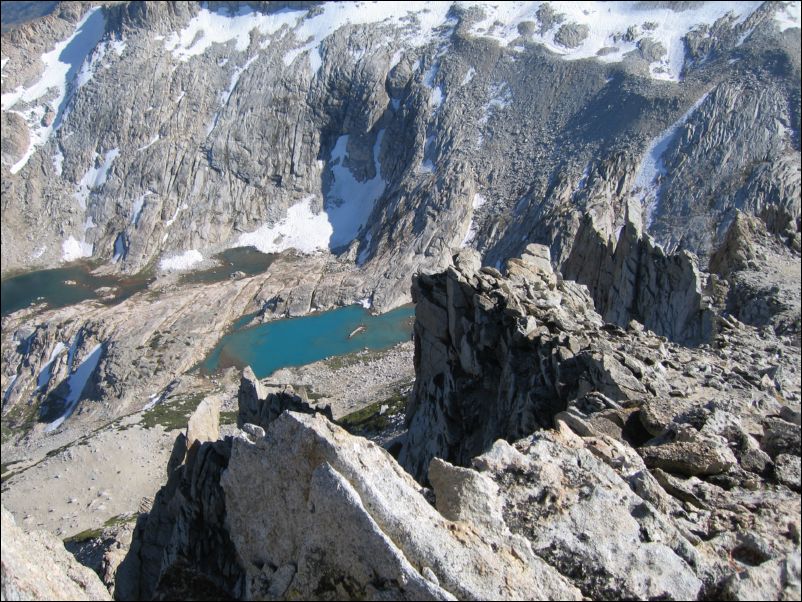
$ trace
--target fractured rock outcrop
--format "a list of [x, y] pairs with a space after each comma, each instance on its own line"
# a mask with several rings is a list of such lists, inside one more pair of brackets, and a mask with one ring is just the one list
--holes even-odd
[[[446, 493], [437, 506], [451, 516], [468, 516], [479, 507], [489, 523], [499, 507], [507, 527], [531, 541], [533, 550], [592, 598], [626, 598], [737, 596], [761, 589], [781, 597], [799, 586], [799, 578], [785, 559], [797, 549], [799, 526], [799, 352], [793, 338], [744, 325], [732, 316], [724, 316], [709, 346], [681, 347], [631, 321], [623, 328], [602, 322], [586, 289], [552, 272], [546, 248], [530, 245], [521, 259], [508, 261], [507, 277], [492, 268], [480, 268], [462, 253], [445, 273], [419, 276], [412, 287], [416, 298], [416, 382], [407, 407], [408, 434], [399, 458], [410, 473]], [[470, 476], [459, 487], [442, 476], [443, 460], [479, 470], [493, 480], [490, 484]], [[632, 575], [632, 565], [645, 572]]]
[[681, 343], [697, 343], [707, 341], [712, 336], [712, 315], [702, 290], [702, 281], [694, 256], [684, 251], [667, 255], [653, 240], [628, 219], [615, 241], [609, 241], [596, 227], [589, 215], [580, 227], [570, 255], [562, 267], [562, 273], [567, 278], [588, 286], [597, 310], [607, 322], [625, 327], [633, 318], [656, 333]]
[[329, 419], [333, 420], [331, 409], [328, 405], [320, 407], [310, 404], [306, 396], [297, 395], [292, 386], [281, 387], [269, 386], [262, 383], [257, 379], [251, 367], [247, 366], [242, 373], [237, 397], [238, 405], [237, 425], [242, 428], [247, 424], [255, 425], [264, 429], [281, 414], [285, 411], [308, 413], [321, 413]]
[[[349, 434], [322, 416], [285, 412], [269, 424], [263, 437], [244, 436], [200, 444], [196, 455], [171, 475], [170, 480], [157, 496], [150, 516], [141, 520], [127, 561], [138, 567], [138, 597], [166, 599], [199, 595], [203, 591], [240, 599], [287, 598], [318, 599], [456, 599], [580, 599], [580, 591], [534, 553], [525, 539], [508, 531], [497, 510], [494, 523], [478, 519], [470, 503], [450, 517], [443, 516], [428, 502], [425, 490], [406, 473], [385, 450], [369, 441]], [[477, 473], [475, 479], [490, 481]]]

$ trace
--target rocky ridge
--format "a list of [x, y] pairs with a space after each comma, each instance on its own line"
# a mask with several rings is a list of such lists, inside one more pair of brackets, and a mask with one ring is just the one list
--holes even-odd
[[[63, 443], [91, 426], [143, 407], [202, 357], [204, 351], [242, 312], [259, 312], [264, 320], [367, 300], [379, 311], [409, 301], [409, 275], [446, 269], [454, 246], [478, 248], [484, 265], [499, 267], [534, 242], [546, 244], [563, 274], [587, 285], [603, 318], [624, 327], [633, 318], [676, 342], [701, 342], [711, 336], [707, 297], [741, 294], [757, 298], [745, 322], [764, 322], [758, 273], [740, 275], [739, 293], [711, 289], [703, 273], [739, 210], [760, 218], [787, 242], [791, 259], [799, 233], [799, 35], [780, 3], [766, 3], [743, 15], [696, 23], [683, 38], [682, 85], [654, 78], [667, 60], [645, 6], [626, 18], [634, 23], [611, 37], [622, 56], [566, 60], [583, 38], [582, 16], [543, 4], [502, 35], [487, 23], [496, 7], [441, 6], [380, 25], [366, 12], [353, 24], [334, 28], [315, 46], [299, 46], [302, 36], [329, 8], [292, 3], [277, 13], [275, 4], [244, 3], [62, 3], [52, 14], [3, 33], [3, 273], [63, 262], [66, 242], [92, 248], [91, 259], [102, 272], [157, 272], [157, 283], [122, 306], [108, 308], [91, 302], [61, 310], [22, 310], [3, 324], [3, 414], [18, 427], [34, 425], [30, 444], [48, 446], [39, 433], [63, 408], [73, 367], [62, 347], [76, 347], [73, 359], [80, 363], [100, 343], [102, 356], [64, 426]], [[201, 292], [210, 308], [235, 298], [230, 311], [209, 313], [162, 263], [181, 267], [198, 253], [203, 259], [246, 238], [256, 245], [265, 227], [275, 235], [269, 248], [282, 252], [266, 274], [219, 283]], [[44, 71], [50, 74], [46, 52], [68, 39], [81, 46], [65, 79], [63, 102], [55, 108], [55, 90], [30, 100]], [[383, 187], [361, 229], [338, 220], [343, 181], [363, 192]], [[338, 232], [312, 253], [290, 229], [321, 219]], [[132, 105], [121, 114], [116, 99], [130, 96]], [[416, 26], [429, 32], [420, 38], [408, 35]], [[33, 152], [18, 170], [24, 147]], [[696, 6], [677, 6], [679, 13], [691, 14]], [[121, 324], [120, 313], [129, 312], [132, 324]], [[51, 126], [46, 139], [28, 143]], [[140, 73], [154, 73], [143, 86]]]
[[[602, 599], [792, 598], [799, 593], [799, 351], [791, 340], [723, 316], [713, 344], [696, 348], [680, 347], [632, 323], [626, 330], [602, 322], [585, 287], [563, 279], [552, 268], [546, 247], [532, 245], [521, 258], [509, 261], [506, 276], [480, 265], [475, 253], [462, 251], [447, 272], [416, 278], [416, 383], [407, 409], [409, 430], [398, 463], [378, 445], [348, 434], [309, 406], [310, 415], [277, 411], [286, 391], [271, 395], [246, 373], [240, 389], [240, 434], [198, 444], [196, 453], [174, 468], [151, 513], [140, 520], [128, 559], [138, 575], [139, 597], [189, 595], [197, 583], [238, 599], [281, 598], [497, 598]], [[411, 479], [401, 466], [406, 466], [426, 487]]]
[[[107, 272], [159, 271], [155, 286], [114, 307], [91, 301], [59, 310], [26, 309], [3, 319], [3, 415], [34, 427], [11, 453], [32, 462], [104, 422], [164, 398], [236, 317], [253, 310], [264, 320], [367, 299], [380, 310], [409, 300], [408, 275], [418, 271], [411, 293], [418, 303], [413, 387], [398, 464], [384, 452], [317, 417], [287, 413], [315, 405], [287, 390], [264, 392], [251, 377], [237, 436], [219, 439], [216, 400], [205, 400], [168, 461], [168, 483], [139, 522], [127, 558], [108, 558], [106, 579], [123, 599], [154, 596], [321, 597], [799, 598], [800, 382], [799, 31], [782, 3], [765, 3], [740, 18], [727, 14], [684, 35], [680, 85], [666, 80], [667, 53], [646, 21], [610, 37], [630, 50], [615, 59], [566, 60], [558, 54], [582, 48], [590, 29], [545, 3], [520, 23], [487, 23], [489, 7], [453, 6], [423, 40], [408, 37], [433, 17], [423, 11], [388, 23], [352, 23], [298, 46], [325, 6], [290, 3], [290, 22], [274, 3], [122, 3], [91, 10], [95, 3], [62, 3], [54, 14], [3, 34], [2, 190], [3, 272], [47, 266], [87, 253]], [[286, 227], [300, 211], [309, 222], [325, 217], [336, 231], [315, 252], [284, 250], [266, 274], [188, 288], [167, 271], [268, 231], [303, 247]], [[15, 99], [39, 80], [47, 52], [74, 33], [88, 43], [57, 108], [57, 86], [33, 101]], [[344, 180], [382, 188], [363, 227], [336, 221]], [[218, 41], [205, 38], [218, 20], [243, 33]], [[116, 99], [132, 95], [130, 110], [120, 111]], [[84, 384], [72, 378], [96, 361]]]

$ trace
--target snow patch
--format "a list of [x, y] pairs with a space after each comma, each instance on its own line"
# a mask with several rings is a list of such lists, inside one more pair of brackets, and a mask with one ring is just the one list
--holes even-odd
[[196, 264], [203, 261], [203, 257], [201, 253], [194, 248], [183, 253], [163, 258], [159, 264], [159, 269], [167, 271], [177, 271], [190, 269]]
[[13, 391], [13, 388], [20, 374], [15, 374], [11, 379], [9, 383], [3, 393], [3, 404], [8, 400], [10, 396]]
[[172, 33], [165, 42], [165, 48], [181, 61], [188, 61], [191, 57], [201, 55], [214, 44], [223, 44], [234, 41], [236, 52], [244, 52], [250, 44], [250, 32], [255, 29], [263, 35], [272, 35], [285, 26], [294, 26], [308, 11], [302, 10], [281, 9], [270, 14], [263, 14], [243, 5], [238, 12], [234, 14], [221, 11], [211, 11], [204, 7], [189, 22], [186, 27], [179, 32]]
[[125, 241], [124, 237], [122, 233], [119, 233], [115, 240], [114, 247], [114, 254], [112, 260], [115, 264], [116, 263], [125, 256], [126, 252]]
[[228, 89], [221, 94], [221, 104], [226, 105], [237, 84], [242, 73], [258, 58], [258, 54], [247, 60], [245, 64], [241, 67], [236, 69], [232, 75]]
[[444, 96], [442, 85], [438, 85], [432, 89], [429, 99], [429, 106], [435, 111], [440, 108], [443, 102]]
[[706, 99], [709, 94], [709, 90], [689, 108], [677, 121], [666, 129], [650, 143], [645, 152], [638, 168], [630, 194], [638, 201], [645, 210], [645, 224], [647, 229], [651, 226], [659, 200], [662, 179], [666, 172], [662, 159], [663, 155], [676, 136], [679, 130]]
[[85, 257], [91, 257], [93, 254], [93, 244], [85, 242], [85, 240], [78, 241], [72, 235], [68, 239], [62, 242], [62, 260], [67, 262], [76, 260]]
[[178, 206], [177, 205], [175, 212], [171, 218], [165, 222], [165, 228], [169, 228], [176, 220], [180, 212], [184, 210], [188, 209], [188, 204], [184, 203]]
[[60, 147], [57, 147], [56, 151], [52, 158], [54, 168], [56, 175], [61, 176], [62, 172], [64, 157]]
[[[298, 54], [308, 51], [310, 55], [310, 63], [313, 73], [317, 72], [322, 62], [320, 55], [320, 45], [324, 39], [346, 24], [359, 25], [370, 23], [382, 23], [396, 27], [400, 38], [393, 41], [409, 47], [420, 47], [429, 42], [435, 34], [434, 30], [446, 22], [451, 3], [445, 2], [330, 2], [322, 5], [320, 13], [312, 17], [308, 17], [300, 21], [293, 31], [295, 39], [304, 43], [296, 52], [285, 55], [284, 60], [285, 65], [289, 66]], [[401, 60], [404, 51], [398, 49], [391, 59], [390, 69]]]
[[82, 210], [86, 210], [86, 202], [91, 191], [100, 188], [106, 182], [109, 170], [113, 162], [119, 155], [119, 149], [115, 148], [107, 151], [101, 164], [95, 165], [100, 157], [97, 153], [92, 165], [84, 175], [79, 183], [73, 196], [78, 202]]
[[358, 256], [356, 262], [358, 266], [362, 266], [367, 260], [368, 256], [370, 252], [370, 246], [372, 239], [371, 233], [367, 233], [364, 240], [363, 247]]
[[[70, 37], [56, 44], [54, 48], [40, 57], [45, 66], [39, 80], [28, 88], [20, 86], [13, 91], [2, 95], [0, 105], [3, 111], [8, 111], [20, 103], [24, 106], [20, 109], [15, 111], [25, 119], [29, 129], [30, 139], [28, 148], [19, 161], [10, 168], [10, 173], [15, 174], [24, 167], [37, 148], [43, 145], [60, 126], [62, 116], [71, 98], [78, 86], [70, 87], [89, 53], [95, 48], [105, 32], [105, 19], [99, 6], [88, 11], [78, 23], [74, 32]], [[43, 117], [48, 113], [52, 113], [52, 118], [43, 121]]]
[[471, 67], [468, 70], [461, 83], [462, 86], [467, 85], [474, 77], [476, 73], [475, 69]]
[[471, 219], [467, 230], [460, 245], [461, 248], [469, 246], [473, 241], [476, 235], [475, 211], [485, 205], [488, 200], [478, 192], [473, 197], [471, 209]]
[[382, 177], [379, 156], [385, 130], [381, 130], [377, 135], [373, 150], [375, 176], [371, 179], [360, 183], [345, 165], [347, 157], [347, 135], [339, 137], [332, 152], [330, 164], [334, 179], [325, 201], [325, 210], [333, 230], [329, 246], [333, 249], [349, 243], [356, 237], [361, 229], [367, 222], [376, 202], [384, 192], [386, 183]]
[[[636, 50], [639, 39], [649, 38], [666, 48], [666, 56], [650, 65], [650, 75], [656, 79], [678, 81], [685, 61], [684, 35], [702, 25], [710, 25], [729, 13], [735, 14], [736, 23], [741, 23], [760, 6], [762, 2], [708, 2], [696, 4], [684, 10], [673, 10], [667, 7], [651, 7], [644, 3], [620, 2], [551, 1], [550, 5], [555, 12], [565, 15], [565, 22], [588, 26], [588, 36], [575, 48], [566, 48], [554, 39], [560, 26], [556, 25], [542, 35], [534, 32], [532, 40], [567, 60], [574, 60], [594, 57], [605, 62], [620, 62], [628, 52]], [[536, 14], [541, 2], [501, 2], [494, 4], [471, 2], [467, 5], [481, 5], [486, 17], [472, 25], [471, 33], [496, 39], [503, 46], [509, 46], [520, 37], [517, 26], [524, 21], [538, 22]], [[623, 36], [631, 25], [639, 29], [639, 37], [627, 42]], [[648, 21], [656, 26], [650, 31], [642, 26]]]
[[51, 353], [48, 361], [40, 371], [37, 380], [37, 391], [43, 389], [49, 382], [52, 376], [52, 367], [53, 361], [64, 351], [68, 349], [60, 340], [56, 345]]
[[774, 18], [781, 32], [794, 27], [798, 28], [802, 27], [802, 4], [798, 0], [793, 2], [785, 2], [780, 5], [774, 14]]
[[160, 135], [157, 133], [149, 142], [142, 146], [136, 149], [136, 152], [140, 152], [147, 149], [148, 148], [154, 144], [160, 139]]
[[135, 199], [134, 203], [132, 207], [132, 213], [131, 224], [136, 227], [144, 204], [145, 199], [148, 195], [155, 194], [151, 191], [147, 191]]
[[498, 84], [494, 84], [490, 86], [489, 93], [490, 97], [483, 107], [482, 115], [477, 123], [481, 126], [486, 125], [495, 111], [500, 111], [508, 107], [512, 102], [512, 94], [507, 84], [502, 82]]
[[237, 247], [252, 246], [264, 253], [280, 252], [292, 248], [304, 253], [312, 253], [318, 250], [326, 249], [333, 232], [332, 227], [325, 212], [313, 213], [310, 205], [314, 197], [309, 196], [288, 209], [286, 217], [275, 224], [262, 226], [254, 232], [242, 234], [233, 246]]
[[69, 392], [65, 400], [65, 410], [61, 417], [47, 425], [44, 432], [51, 432], [60, 426], [73, 412], [89, 379], [96, 369], [103, 352], [103, 345], [102, 343], [95, 346], [89, 353], [81, 364], [69, 378], [68, 382]]

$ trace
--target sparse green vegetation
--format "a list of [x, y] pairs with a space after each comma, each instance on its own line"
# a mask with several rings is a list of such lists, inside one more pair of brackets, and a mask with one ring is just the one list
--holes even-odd
[[66, 544], [73, 543], [78, 543], [88, 541], [96, 538], [100, 536], [102, 532], [102, 528], [95, 528], [91, 529], [88, 529], [67, 538], [62, 541]]
[[220, 412], [220, 424], [230, 425], [231, 424], [236, 424], [237, 420], [237, 416], [238, 412], [236, 411], [226, 411], [224, 412]]
[[393, 347], [374, 351], [367, 351], [363, 350], [347, 354], [340, 355], [324, 360], [324, 364], [333, 371], [339, 370], [346, 367], [359, 364], [366, 364], [382, 358], [392, 351]]
[[105, 521], [103, 526], [84, 530], [63, 540], [64, 544], [85, 542], [98, 537], [102, 534], [103, 529], [114, 526], [136, 521], [138, 515], [135, 513], [127, 513], [114, 516]]
[[[365, 407], [342, 418], [338, 422], [341, 426], [353, 434], [374, 433], [384, 431], [389, 425], [389, 418], [404, 411], [407, 397], [407, 387], [402, 390], [398, 390], [390, 397]], [[388, 406], [384, 412], [380, 413], [382, 406]]]
[[172, 430], [185, 428], [189, 417], [208, 393], [204, 392], [188, 395], [178, 395], [174, 397], [169, 397], [151, 409], [143, 413], [141, 424], [144, 428], [153, 428], [159, 424], [166, 430]]

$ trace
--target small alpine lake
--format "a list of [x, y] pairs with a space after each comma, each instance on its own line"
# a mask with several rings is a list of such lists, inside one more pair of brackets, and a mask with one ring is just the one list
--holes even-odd
[[90, 265], [83, 263], [77, 263], [69, 266], [25, 273], [5, 279], [0, 283], [0, 314], [4, 316], [35, 303], [44, 303], [50, 308], [59, 308], [75, 304], [87, 299], [101, 297], [103, 301], [111, 304], [120, 302], [137, 292], [145, 289], [154, 278], [143, 275], [126, 276], [100, 275], [93, 273]]
[[366, 348], [376, 351], [410, 339], [414, 317], [414, 305], [406, 305], [381, 315], [372, 315], [358, 304], [301, 317], [282, 319], [242, 329], [237, 329], [224, 336], [200, 366], [201, 373], [210, 374], [232, 366], [241, 369], [249, 364], [258, 378], [265, 378], [280, 368], [303, 365], [333, 356], [351, 353]]

